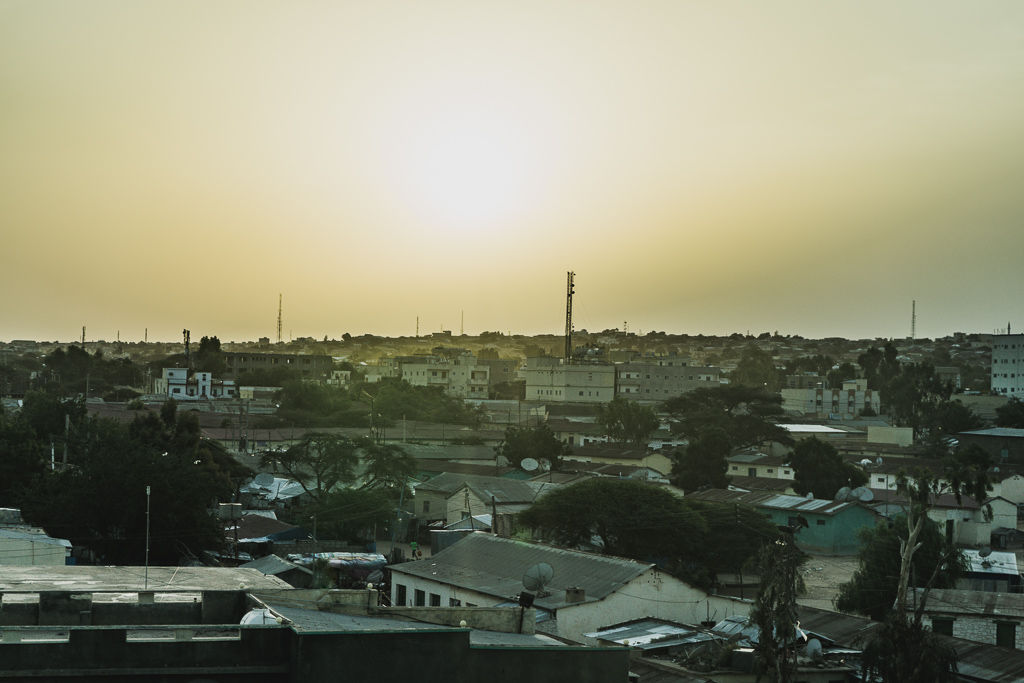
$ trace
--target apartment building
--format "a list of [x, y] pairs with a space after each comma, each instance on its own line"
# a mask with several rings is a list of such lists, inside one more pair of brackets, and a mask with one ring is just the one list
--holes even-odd
[[1013, 397], [1024, 398], [1024, 351], [1024, 334], [1008, 334], [1004, 335], [993, 335], [991, 339], [991, 393]]
[[616, 366], [591, 364], [579, 365], [566, 365], [561, 358], [551, 357], [528, 358], [524, 372], [526, 382], [526, 401], [547, 401], [573, 403], [607, 403], [615, 397]]
[[637, 360], [616, 365], [617, 395], [641, 402], [660, 402], [701, 387], [712, 387], [720, 384], [720, 370], [716, 367], [693, 366], [687, 358], [671, 357]]
[[842, 388], [827, 389], [822, 386], [802, 388], [784, 388], [781, 392], [784, 402], [783, 406], [785, 410], [798, 412], [805, 415], [813, 415], [823, 418], [830, 416], [848, 418], [858, 415], [864, 408], [869, 408], [877, 414], [880, 410], [880, 397], [879, 392], [868, 389], [866, 379], [844, 381]]

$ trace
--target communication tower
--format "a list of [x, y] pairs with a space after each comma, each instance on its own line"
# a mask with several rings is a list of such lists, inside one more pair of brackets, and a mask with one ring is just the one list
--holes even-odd
[[916, 300], [912, 300], [912, 320], [911, 337], [911, 341], [916, 340]]
[[279, 292], [279, 308], [277, 322], [277, 342], [278, 344], [282, 343], [282, 296]]
[[571, 364], [572, 354], [572, 299], [574, 292], [574, 272], [570, 271], [567, 274], [567, 290], [566, 313], [565, 344], [565, 360], [566, 364]]

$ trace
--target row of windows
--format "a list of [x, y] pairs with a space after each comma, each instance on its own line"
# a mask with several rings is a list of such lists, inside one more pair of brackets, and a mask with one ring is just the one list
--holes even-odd
[[[402, 584], [396, 584], [395, 602], [395, 606], [406, 606], [407, 598], [407, 587]], [[414, 601], [412, 606], [426, 606], [427, 595], [424, 590], [416, 589], [414, 592]], [[441, 595], [434, 593], [429, 593], [429, 606], [436, 607], [441, 606]], [[461, 600], [449, 598], [448, 607], [456, 607], [461, 606]], [[467, 603], [466, 607], [476, 607], [477, 604]]]

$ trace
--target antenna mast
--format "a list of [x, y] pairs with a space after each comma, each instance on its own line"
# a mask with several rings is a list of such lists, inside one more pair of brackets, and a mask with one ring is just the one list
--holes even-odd
[[912, 342], [916, 337], [916, 300], [912, 300], [912, 319], [911, 338]]
[[278, 344], [282, 343], [282, 296], [279, 292], [279, 309], [277, 321], [277, 342]]
[[84, 325], [82, 328], [82, 337], [81, 341], [84, 348], [84, 346], [86, 338], [86, 328]]
[[189, 374], [191, 374], [190, 354], [190, 331], [187, 329], [183, 329], [184, 349], [186, 363], [186, 367], [189, 371]]
[[574, 292], [574, 272], [570, 271], [567, 274], [567, 288], [566, 311], [565, 346], [565, 360], [566, 364], [571, 364], [572, 352], [572, 299]]

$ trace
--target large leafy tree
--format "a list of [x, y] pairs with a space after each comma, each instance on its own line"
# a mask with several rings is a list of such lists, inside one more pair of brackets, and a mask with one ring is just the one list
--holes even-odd
[[744, 349], [735, 369], [729, 376], [731, 383], [756, 388], [760, 388], [769, 392], [777, 392], [783, 384], [785, 377], [783, 371], [776, 367], [772, 352], [767, 350], [762, 350], [752, 345]]
[[873, 631], [863, 650], [862, 657], [862, 680], [879, 681], [886, 683], [953, 683], [962, 680], [958, 675], [958, 656], [954, 648], [941, 640], [932, 630], [924, 627], [920, 614], [911, 621], [902, 621], [890, 614], [879, 627]]
[[71, 435], [69, 468], [44, 472], [44, 476], [35, 479], [19, 499], [24, 515], [31, 523], [45, 527], [51, 534], [69, 539], [75, 544], [89, 547], [111, 564], [143, 564], [145, 557], [147, 486], [150, 490], [150, 563], [175, 565], [183, 555], [197, 555], [202, 549], [218, 547], [223, 537], [215, 517], [209, 514], [209, 509], [232, 493], [229, 473], [220, 466], [199, 434], [198, 422], [189, 413], [168, 424], [152, 413], [147, 413], [131, 426], [96, 418], [85, 419]]
[[[881, 621], [892, 612], [900, 592], [899, 578], [901, 574], [902, 550], [907, 547], [908, 535], [907, 516], [899, 515], [891, 525], [882, 524], [861, 529], [858, 533], [860, 548], [858, 555], [858, 565], [849, 582], [842, 584], [835, 602], [840, 611], [861, 614]], [[956, 580], [965, 568], [962, 554], [953, 546], [947, 543], [943, 532], [933, 520], [923, 518], [915, 540], [914, 571], [909, 577], [914, 586], [923, 587], [931, 581], [934, 588], [949, 588], [955, 586]]]
[[716, 427], [702, 429], [690, 442], [683, 451], [674, 453], [671, 475], [671, 480], [674, 485], [689, 491], [703, 487], [726, 488], [730, 480], [726, 474], [728, 467], [727, 458], [731, 452], [731, 444], [724, 430]]
[[303, 508], [301, 520], [309, 529], [316, 528], [318, 537], [352, 541], [358, 543], [372, 537], [373, 528], [384, 529], [395, 522], [395, 504], [386, 491], [373, 489], [338, 488], [328, 493], [318, 501]]
[[545, 426], [537, 427], [508, 427], [505, 431], [503, 439], [494, 449], [496, 458], [500, 456], [505, 457], [510, 465], [518, 467], [524, 458], [532, 458], [539, 461], [544, 459], [549, 462], [552, 470], [557, 470], [561, 463], [561, 456], [572, 454], [572, 448], [567, 443], [560, 441], [551, 429]]
[[715, 541], [700, 545], [693, 556], [693, 561], [696, 567], [687, 575], [699, 585], [706, 586], [714, 585], [721, 573], [740, 573], [762, 545], [780, 540], [779, 527], [753, 507], [744, 504], [704, 501], [686, 498], [687, 505], [703, 518], [708, 528], [708, 538]]
[[996, 409], [996, 415], [995, 426], [1002, 427], [1024, 429], [1024, 401], [1017, 398], [1011, 398], [1008, 402]]
[[705, 537], [707, 526], [703, 519], [680, 498], [667, 491], [635, 481], [596, 477], [572, 485], [553, 490], [542, 497], [518, 517], [521, 523], [533, 528], [542, 529], [545, 536], [558, 543], [573, 547], [588, 545], [595, 536], [600, 540], [606, 553], [646, 561], [660, 559], [676, 562], [694, 556]]
[[841, 487], [854, 488], [865, 485], [868, 481], [868, 476], [862, 469], [844, 459], [832, 445], [812, 437], [799, 441], [789, 456], [789, 462], [794, 469], [794, 491], [802, 496], [810, 492], [816, 498], [832, 499]]
[[389, 498], [397, 499], [409, 492], [409, 480], [416, 478], [418, 467], [416, 459], [396, 444], [383, 444], [367, 439], [361, 442], [363, 470], [363, 483], [360, 488], [379, 492]]
[[673, 418], [672, 433], [689, 438], [695, 437], [703, 428], [718, 427], [728, 434], [733, 447], [741, 448], [776, 442], [785, 445], [793, 445], [793, 440], [786, 429], [780, 426], [786, 419], [781, 395], [768, 392], [763, 388], [734, 385], [725, 385], [717, 387], [700, 388], [665, 401], [664, 409]]
[[359, 462], [358, 443], [346, 437], [322, 432], [307, 432], [298, 443], [290, 447], [283, 453], [266, 453], [261, 460], [261, 466], [272, 467], [277, 463], [293, 479], [298, 482], [312, 499], [318, 500], [340, 484], [351, 484], [355, 479], [355, 469]]
[[616, 396], [610, 403], [598, 406], [597, 422], [601, 425], [604, 435], [608, 437], [622, 448], [629, 444], [636, 446], [645, 446], [650, 437], [658, 427], [660, 423], [657, 416], [651, 407]]

